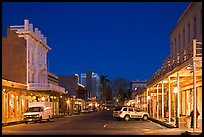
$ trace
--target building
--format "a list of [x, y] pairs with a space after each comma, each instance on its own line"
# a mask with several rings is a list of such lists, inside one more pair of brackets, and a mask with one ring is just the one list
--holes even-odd
[[141, 92], [141, 89], [145, 89], [147, 84], [147, 82], [145, 81], [131, 81], [130, 84], [130, 90], [132, 94], [132, 99], [135, 99], [137, 94], [137, 93]]
[[[180, 17], [176, 25], [170, 34], [170, 54], [164, 61], [161, 67], [153, 75], [147, 82], [147, 89], [143, 95], [147, 96], [146, 97], [147, 105], [146, 109], [152, 117], [159, 119], [159, 117], [168, 117], [168, 121], [178, 127], [190, 127], [188, 122], [179, 123], [180, 119], [185, 119], [189, 118], [190, 112], [196, 107], [200, 113], [198, 120], [202, 120], [202, 2], [191, 2]], [[202, 128], [202, 124], [197, 126]], [[196, 126], [193, 127], [196, 128]]]
[[78, 74], [75, 74], [71, 76], [59, 76], [59, 85], [65, 87], [66, 91], [68, 91], [67, 93], [69, 97], [69, 114], [78, 113], [80, 113], [82, 109], [85, 109], [87, 97], [86, 95], [87, 93], [87, 91], [86, 91], [84, 86], [78, 83], [79, 79], [78, 81], [79, 77], [78, 79]]
[[[29, 24], [29, 20], [24, 20], [24, 25], [10, 26], [7, 29], [7, 36], [2, 38], [2, 81], [8, 81], [4, 83], [18, 83], [18, 85], [26, 85], [23, 89], [23, 94], [17, 90], [15, 89], [15, 85], [8, 88], [8, 86], [4, 86], [2, 94], [2, 100], [6, 102], [3, 107], [5, 110], [3, 111], [10, 111], [10, 106], [14, 106], [16, 110], [20, 108], [23, 109], [17, 116], [17, 110], [15, 114], [8, 112], [6, 117], [4, 117], [6, 122], [10, 119], [16, 120], [14, 118], [20, 117], [22, 120], [22, 115], [25, 109], [27, 109], [29, 102], [38, 101], [47, 101], [56, 102], [52, 111], [54, 115], [59, 115], [59, 107], [57, 102], [59, 102], [58, 98], [66, 93], [64, 88], [52, 83], [48, 83], [47, 56], [47, 52], [52, 49], [48, 46], [46, 38], [41, 32], [41, 31], [36, 28], [33, 31], [33, 25]], [[18, 105], [13, 104], [15, 101]], [[25, 106], [24, 108], [17, 106]], [[25, 93], [25, 87], [27, 91]]]
[[132, 97], [132, 101], [131, 99], [128, 103], [130, 106], [131, 104], [135, 106], [135, 107], [139, 107], [140, 109], [144, 109], [146, 106], [146, 101], [144, 96], [142, 96], [142, 95], [146, 89], [147, 82], [145, 81], [131, 81], [130, 84], [130, 91], [132, 94], [131, 93]]
[[81, 84], [85, 86], [86, 90], [90, 92], [88, 95], [89, 98], [93, 97], [91, 96], [98, 97], [99, 97], [100, 83], [100, 79], [97, 73], [95, 73], [91, 71], [87, 71], [86, 73], [82, 73], [81, 76]]

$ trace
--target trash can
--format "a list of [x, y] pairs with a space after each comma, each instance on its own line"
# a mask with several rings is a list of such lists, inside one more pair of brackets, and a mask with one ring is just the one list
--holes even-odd
[[176, 120], [176, 126], [179, 128], [187, 128], [187, 118], [185, 117], [177, 117]]

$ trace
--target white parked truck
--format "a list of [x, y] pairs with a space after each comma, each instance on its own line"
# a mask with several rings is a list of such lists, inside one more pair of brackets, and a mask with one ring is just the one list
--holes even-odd
[[26, 113], [23, 114], [24, 118], [23, 119], [26, 124], [29, 122], [33, 122], [31, 121], [38, 122], [36, 121], [42, 122], [44, 120], [50, 121], [51, 118], [53, 118], [50, 106], [50, 102], [32, 102], [28, 104], [28, 108], [26, 112]]

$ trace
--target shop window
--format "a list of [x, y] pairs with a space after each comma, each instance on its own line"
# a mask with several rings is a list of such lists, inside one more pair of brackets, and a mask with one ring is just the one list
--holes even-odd
[[16, 116], [19, 116], [19, 98], [20, 97], [16, 96]]
[[14, 117], [14, 95], [10, 95], [9, 106], [9, 117]]
[[8, 96], [9, 95], [5, 94], [5, 109], [6, 117], [8, 117]]

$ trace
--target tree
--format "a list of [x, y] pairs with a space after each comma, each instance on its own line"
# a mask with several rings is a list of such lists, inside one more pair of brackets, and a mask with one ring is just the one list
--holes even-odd
[[100, 95], [100, 100], [104, 101], [106, 103], [107, 100], [111, 100], [112, 98], [112, 88], [110, 86], [110, 80], [109, 80], [107, 75], [104, 76], [103, 74], [101, 77], [101, 88], [100, 92], [101, 90]]
[[125, 81], [127, 80], [121, 77], [117, 77], [119, 78], [116, 78], [112, 85], [113, 93], [115, 96], [118, 94], [119, 90], [121, 90], [121, 89], [125, 92], [127, 92], [128, 86], [129, 85], [127, 81]]

